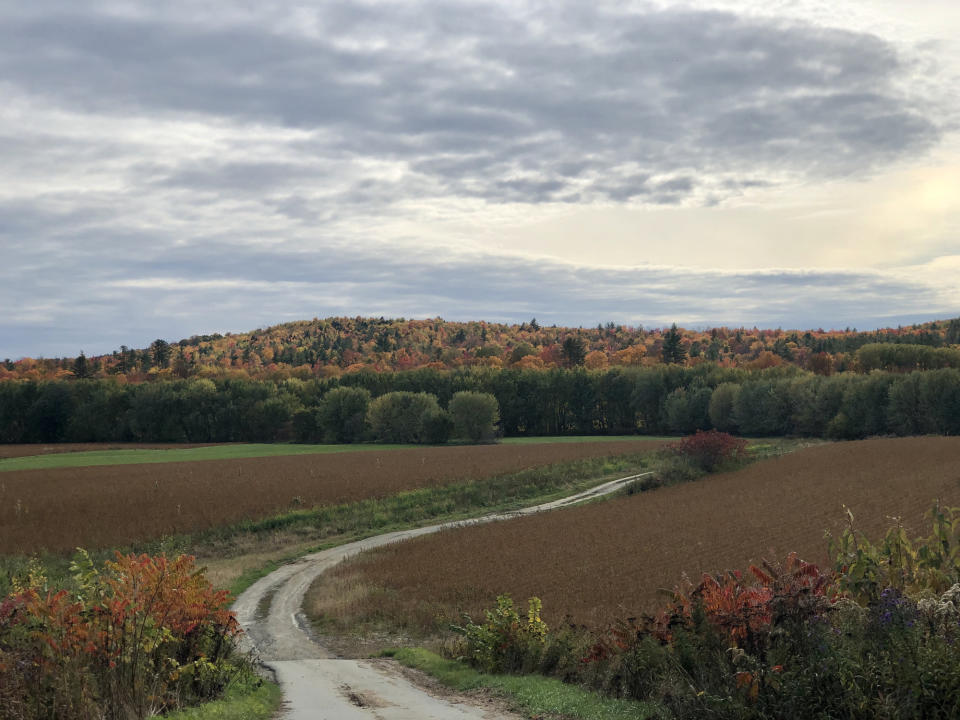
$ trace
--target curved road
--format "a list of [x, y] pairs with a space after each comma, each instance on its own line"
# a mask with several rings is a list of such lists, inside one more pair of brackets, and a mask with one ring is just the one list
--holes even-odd
[[[567, 506], [614, 492], [633, 480], [653, 473], [648, 472], [611, 481], [562, 499], [518, 510], [380, 535], [305, 556], [280, 568], [256, 582], [237, 598], [233, 606], [239, 621], [246, 632], [246, 641], [259, 653], [261, 660], [275, 672], [285, 697], [284, 720], [504, 720], [515, 717], [465, 704], [454, 704], [434, 697], [411, 684], [399, 674], [387, 672], [377, 661], [337, 658], [309, 637], [300, 609], [305, 593], [316, 578], [326, 570], [359, 552], [394, 542], [447, 529], [526, 515]], [[265, 617], [258, 617], [258, 608], [271, 597]]]

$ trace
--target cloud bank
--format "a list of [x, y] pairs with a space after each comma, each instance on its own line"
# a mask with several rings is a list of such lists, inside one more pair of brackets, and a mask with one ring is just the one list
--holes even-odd
[[918, 69], [900, 47], [873, 34], [707, 9], [600, 3], [328, 2], [313, 8], [290, 2], [209, 6], [191, 2], [11, 2], [0, 2], [0, 282], [0, 356], [103, 350], [142, 334], [177, 337], [209, 329], [241, 329], [286, 319], [337, 313], [503, 319], [544, 318], [574, 324], [611, 320], [863, 325], [938, 310], [950, 301], [935, 282], [874, 273], [805, 271], [723, 274], [679, 268], [603, 268], [504, 255], [483, 248], [488, 229], [524, 208], [577, 205], [710, 206], [758, 188], [868, 175], [935, 147], [944, 133], [946, 110], [937, 99], [905, 91]]

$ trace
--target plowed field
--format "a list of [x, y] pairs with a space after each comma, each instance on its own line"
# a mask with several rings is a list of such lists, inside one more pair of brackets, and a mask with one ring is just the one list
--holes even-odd
[[525, 468], [583, 458], [638, 453], [658, 446], [656, 441], [633, 440], [607, 443], [569, 443], [408, 449], [207, 461], [10, 471], [0, 475], [0, 553], [71, 550], [76, 547], [110, 547], [175, 533], [192, 532], [290, 509], [295, 498], [297, 506], [329, 505], [391, 495], [397, 492], [521, 470]]
[[508, 593], [523, 604], [532, 594], [543, 598], [545, 619], [555, 624], [569, 614], [578, 624], [603, 625], [615, 618], [635, 616], [658, 602], [657, 588], [673, 589], [685, 572], [696, 581], [701, 573], [746, 568], [750, 563], [796, 551], [807, 561], [824, 561], [826, 553], [825, 531], [843, 529], [845, 504], [855, 515], [857, 527], [878, 538], [891, 525], [888, 516], [901, 516], [911, 533], [927, 532], [922, 518], [936, 497], [949, 506], [960, 505], [960, 438], [872, 439], [816, 446], [731, 473], [707, 477], [697, 482], [571, 509], [439, 533], [364, 554], [333, 572], [341, 586], [380, 586], [397, 591], [389, 593], [397, 613], [416, 612], [417, 606], [461, 608], [478, 617], [499, 593]]

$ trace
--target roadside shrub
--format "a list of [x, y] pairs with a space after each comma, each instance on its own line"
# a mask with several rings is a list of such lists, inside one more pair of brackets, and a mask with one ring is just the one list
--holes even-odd
[[23, 720], [54, 718], [65, 720], [124, 720], [142, 718], [219, 695], [238, 671], [232, 638], [241, 630], [229, 608], [228, 593], [214, 590], [189, 555], [173, 559], [119, 554], [100, 572], [82, 551], [73, 566], [76, 593], [48, 588], [44, 576], [34, 570], [0, 605], [0, 719]]
[[638, 490], [643, 491], [660, 487], [690, 482], [698, 479], [704, 475], [705, 471], [696, 463], [689, 458], [680, 455], [665, 453], [658, 466], [657, 473], [654, 480], [646, 483], [642, 486], [638, 486]]
[[375, 438], [380, 442], [401, 443], [421, 443], [428, 442], [426, 424], [442, 412], [438, 404], [436, 396], [425, 393], [415, 393], [407, 391], [398, 391], [382, 395], [370, 402], [367, 414], [367, 418]]
[[747, 441], [733, 436], [727, 433], [711, 430], [709, 431], [699, 431], [695, 434], [684, 438], [677, 442], [669, 444], [665, 449], [666, 453], [687, 460], [697, 469], [708, 472], [712, 472], [725, 464], [729, 464], [742, 458], [746, 452]]
[[496, 397], [489, 393], [462, 391], [454, 394], [449, 403], [448, 409], [453, 425], [453, 436], [459, 439], [464, 439], [476, 443], [489, 443], [495, 439], [499, 417], [499, 407]]
[[352, 387], [337, 387], [323, 396], [316, 411], [316, 424], [325, 442], [351, 443], [363, 440], [367, 432], [367, 413], [371, 395], [367, 389]]
[[649, 475], [632, 482], [626, 486], [626, 495], [632, 495], [660, 488], [666, 484], [666, 480], [662, 472], [657, 474]]
[[515, 608], [512, 599], [505, 594], [497, 597], [496, 607], [486, 611], [486, 621], [482, 624], [475, 624], [469, 616], [464, 616], [466, 624], [452, 628], [464, 636], [468, 661], [476, 667], [489, 673], [528, 671], [536, 668], [540, 661], [549, 628], [540, 617], [542, 604], [539, 598], [531, 597], [528, 601], [528, 610], [526, 620], [522, 621]]
[[838, 574], [840, 589], [859, 601], [868, 604], [876, 602], [887, 588], [892, 588], [902, 593], [917, 596], [942, 593], [960, 582], [960, 508], [943, 508], [937, 500], [927, 514], [931, 527], [931, 535], [910, 540], [899, 519], [879, 543], [873, 543], [855, 528], [853, 514], [847, 509], [847, 526], [837, 539], [828, 534], [829, 553]]

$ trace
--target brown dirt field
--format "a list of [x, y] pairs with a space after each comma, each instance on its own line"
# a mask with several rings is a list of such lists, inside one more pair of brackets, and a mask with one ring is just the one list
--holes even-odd
[[608, 442], [427, 448], [185, 462], [8, 471], [0, 475], [0, 554], [71, 550], [76, 547], [113, 547], [178, 533], [193, 532], [291, 509], [295, 497], [303, 507], [337, 504], [391, 495], [401, 491], [517, 471], [525, 468], [583, 458], [637, 453], [660, 445], [658, 441], [629, 440]]
[[0, 445], [0, 459], [61, 453], [95, 451], [146, 449], [183, 449], [212, 446], [218, 443], [195, 444], [169, 443], [152, 444], [146, 443], [67, 443], [45, 444], [39, 443], [35, 444], [16, 444]]
[[440, 609], [455, 618], [460, 607], [477, 619], [499, 593], [509, 593], [521, 607], [534, 594], [543, 600], [545, 620], [558, 624], [568, 613], [575, 622], [594, 626], [637, 615], [660, 603], [659, 588], [674, 589], [685, 573], [695, 581], [702, 573], [744, 568], [765, 558], [783, 558], [790, 550], [815, 563], [826, 559], [825, 530], [843, 530], [845, 504], [854, 512], [857, 527], [876, 540], [891, 526], [890, 516], [901, 516], [912, 536], [929, 533], [922, 517], [936, 498], [951, 506], [960, 505], [960, 438], [928, 437], [870, 440], [816, 446], [729, 473], [655, 491], [529, 517], [439, 533], [364, 554], [333, 571], [330, 582], [344, 589], [374, 588], [369, 601], [355, 600], [355, 609], [335, 607], [321, 598], [319, 585], [314, 590], [314, 610], [348, 622], [384, 613], [399, 626], [423, 627], [422, 613], [434, 616]]

